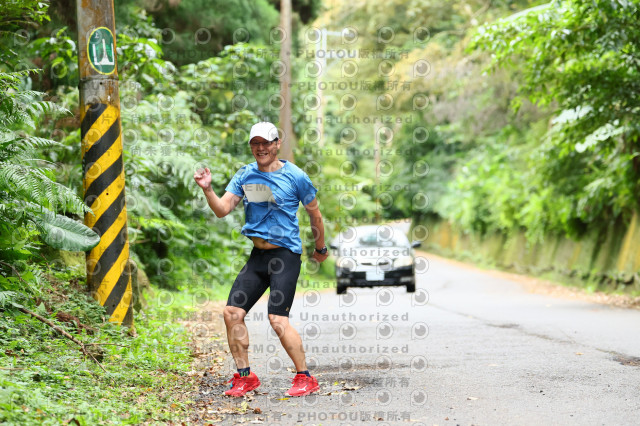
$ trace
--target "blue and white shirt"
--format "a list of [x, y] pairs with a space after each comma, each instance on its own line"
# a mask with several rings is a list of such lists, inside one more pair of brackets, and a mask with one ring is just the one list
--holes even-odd
[[279, 160], [284, 164], [281, 168], [273, 172], [264, 172], [260, 171], [256, 162], [251, 163], [239, 169], [227, 186], [225, 190], [243, 198], [245, 214], [245, 224], [240, 232], [247, 237], [259, 237], [272, 244], [287, 248], [296, 253], [302, 254], [302, 245], [298, 221], [296, 214], [300, 203], [306, 205], [315, 199], [317, 191], [307, 174], [297, 166], [285, 160]]

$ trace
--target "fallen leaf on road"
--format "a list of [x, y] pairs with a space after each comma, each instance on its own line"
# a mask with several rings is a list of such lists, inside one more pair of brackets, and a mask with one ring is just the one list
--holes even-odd
[[219, 408], [215, 409], [206, 411], [210, 414], [235, 414], [236, 412], [236, 411], [231, 409], [225, 408]]
[[360, 386], [356, 386], [355, 384], [345, 384], [347, 383], [343, 384], [343, 389], [346, 390], [356, 390], [360, 388]]
[[581, 352], [576, 352], [576, 355], [583, 355], [583, 353]]

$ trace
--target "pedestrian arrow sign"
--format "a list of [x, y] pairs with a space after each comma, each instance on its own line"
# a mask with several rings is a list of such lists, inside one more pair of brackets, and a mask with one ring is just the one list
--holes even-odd
[[115, 54], [115, 44], [113, 34], [107, 27], [98, 27], [92, 31], [87, 43], [87, 55], [92, 68], [99, 73], [106, 75], [112, 74], [115, 70], [115, 65], [116, 61]]

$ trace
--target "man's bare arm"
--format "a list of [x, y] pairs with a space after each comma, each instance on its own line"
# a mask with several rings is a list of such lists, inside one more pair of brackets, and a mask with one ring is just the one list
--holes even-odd
[[212, 188], [208, 188], [203, 190], [208, 203], [210, 207], [218, 218], [222, 218], [228, 214], [237, 206], [241, 199], [242, 198], [230, 192], [226, 192], [222, 197], [218, 197], [215, 193]]
[[203, 189], [205, 196], [210, 207], [216, 216], [220, 218], [225, 216], [231, 212], [243, 198], [235, 194], [227, 192], [221, 197], [217, 196], [211, 187], [211, 176], [209, 168], [197, 170], [194, 175], [194, 179], [199, 186]]
[[[322, 249], [325, 245], [323, 219], [316, 198], [305, 206], [304, 206], [310, 218], [311, 228], [315, 243], [315, 248]], [[328, 256], [328, 252], [322, 255], [315, 250], [314, 249], [313, 258], [319, 262], [324, 261]]]

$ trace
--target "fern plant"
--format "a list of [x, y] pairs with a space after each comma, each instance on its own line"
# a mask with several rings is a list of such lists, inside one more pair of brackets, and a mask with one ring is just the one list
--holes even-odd
[[97, 245], [100, 239], [96, 233], [82, 224], [58, 212], [81, 214], [91, 211], [72, 190], [54, 181], [53, 163], [39, 158], [39, 154], [42, 150], [54, 148], [60, 144], [52, 140], [30, 136], [26, 132], [35, 130], [38, 118], [45, 114], [68, 112], [50, 102], [41, 100], [42, 93], [23, 89], [23, 82], [34, 69], [16, 72], [0, 73], [0, 290], [37, 292], [37, 285], [43, 273], [29, 262], [37, 253], [41, 244], [37, 237], [40, 236], [43, 242], [55, 248], [76, 251], [86, 251]]

